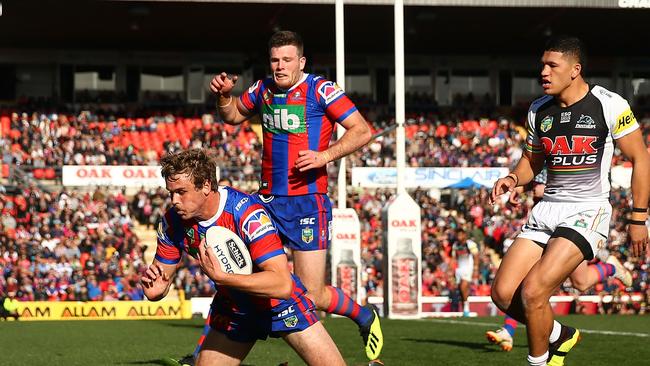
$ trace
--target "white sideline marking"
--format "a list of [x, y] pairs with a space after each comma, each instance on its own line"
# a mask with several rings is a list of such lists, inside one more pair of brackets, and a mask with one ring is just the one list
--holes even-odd
[[[440, 323], [455, 324], [478, 326], [487, 327], [498, 327], [502, 325], [501, 323], [482, 322], [470, 321], [457, 320], [443, 319], [421, 319], [421, 321], [427, 321]], [[578, 328], [582, 333], [589, 334], [611, 335], [614, 336], [632, 336], [637, 337], [646, 338], [650, 337], [650, 333], [625, 332], [597, 330], [585, 329]]]

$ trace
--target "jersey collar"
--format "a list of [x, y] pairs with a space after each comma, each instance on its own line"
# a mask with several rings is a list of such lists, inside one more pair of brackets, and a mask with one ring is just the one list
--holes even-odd
[[288, 94], [290, 92], [294, 89], [296, 88], [306, 80], [309, 75], [308, 73], [303, 73], [303, 75], [300, 80], [291, 87], [289, 89], [285, 90], [278, 87], [276, 83], [276, 88]]
[[219, 206], [217, 211], [215, 215], [208, 219], [203, 221], [199, 221], [198, 224], [203, 227], [208, 227], [215, 223], [221, 215], [223, 213], [228, 196], [228, 190], [222, 186], [218, 186], [219, 200]]

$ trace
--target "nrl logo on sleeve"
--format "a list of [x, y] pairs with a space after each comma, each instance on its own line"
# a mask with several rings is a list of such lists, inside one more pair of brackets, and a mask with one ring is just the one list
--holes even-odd
[[265, 211], [262, 209], [257, 209], [247, 216], [242, 226], [242, 231], [247, 237], [250, 242], [260, 237], [267, 232], [274, 231], [275, 229], [272, 222]]
[[343, 90], [335, 83], [331, 81], [327, 81], [322, 83], [320, 87], [318, 88], [318, 92], [324, 100], [325, 104], [329, 104], [341, 95], [343, 94]]
[[547, 116], [543, 119], [542, 120], [540, 126], [540, 130], [543, 132], [548, 132], [552, 127], [553, 117], [551, 116]]

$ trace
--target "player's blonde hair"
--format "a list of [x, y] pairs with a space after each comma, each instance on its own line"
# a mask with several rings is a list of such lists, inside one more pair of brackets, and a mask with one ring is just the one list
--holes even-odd
[[206, 181], [210, 181], [212, 191], [217, 191], [218, 185], [214, 183], [216, 179], [216, 161], [208, 152], [203, 149], [190, 149], [172, 153], [167, 153], [161, 158], [160, 163], [162, 168], [161, 173], [164, 179], [176, 180], [172, 178], [179, 174], [187, 174], [193, 181], [195, 188], [199, 189], [202, 188]]

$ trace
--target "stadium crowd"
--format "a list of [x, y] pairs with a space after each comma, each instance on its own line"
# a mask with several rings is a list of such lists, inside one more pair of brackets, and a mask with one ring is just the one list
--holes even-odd
[[0, 195], [0, 267], [2, 271], [0, 278], [0, 293], [16, 292], [19, 301], [58, 300], [101, 300], [142, 299], [143, 295], [138, 283], [138, 273], [144, 267], [143, 255], [144, 249], [132, 231], [133, 222], [131, 204], [122, 192], [110, 193], [103, 189], [97, 189], [93, 192], [81, 193], [66, 190], [49, 192], [32, 184], [13, 194], [4, 193]]
[[254, 165], [259, 159], [259, 139], [248, 123], [235, 127], [213, 122], [213, 117], [207, 114], [200, 118], [177, 118], [168, 113], [161, 113], [145, 118], [117, 118], [112, 114], [102, 115], [87, 111], [82, 111], [77, 114], [13, 113], [1, 117], [3, 133], [1, 139], [2, 145], [6, 147], [2, 153], [2, 163], [23, 166], [30, 169], [36, 174], [65, 165], [156, 165], [158, 160], [163, 153], [189, 147], [211, 147], [216, 151], [219, 159], [224, 162], [224, 166], [233, 167], [244, 181], [256, 181]]
[[[132, 230], [136, 220], [152, 229], [168, 204], [168, 193], [162, 188], [149, 191], [142, 189], [129, 199], [123, 191], [111, 192], [101, 189], [86, 193], [69, 190], [45, 190], [31, 183], [18, 192], [0, 194], [0, 294], [16, 290], [19, 300], [99, 300], [142, 299], [142, 292], [137, 281], [139, 271], [143, 270], [145, 249]], [[15, 113], [3, 115], [2, 162], [36, 169], [76, 165], [152, 165], [165, 152], [190, 147], [209, 147], [223, 164], [222, 177], [228, 177], [237, 188], [250, 192], [257, 190], [261, 146], [259, 137], [250, 123], [234, 127], [215, 122], [215, 115], [205, 114], [198, 118], [182, 118], [166, 113], [150, 113], [148, 118], [129, 118], [83, 111], [75, 114]], [[422, 208], [422, 296], [454, 295], [457, 290], [454, 275], [456, 264], [451, 254], [456, 228], [463, 227], [480, 247], [480, 270], [472, 285], [472, 295], [487, 295], [505, 244], [516, 235], [532, 206], [532, 198], [524, 194], [522, 205], [515, 207], [502, 200], [493, 206], [487, 203], [488, 189], [445, 191], [416, 189], [410, 192]], [[468, 113], [444, 112], [437, 108], [411, 110], [407, 130], [407, 162], [408, 166], [509, 167], [521, 157], [525, 128], [506, 118], [467, 119]], [[383, 295], [381, 210], [394, 192], [386, 189], [361, 189], [349, 187], [348, 206], [356, 209], [360, 216], [362, 233], [362, 281], [367, 295]], [[628, 256], [624, 221], [630, 193], [624, 190], [613, 190], [611, 203], [615, 206], [610, 235], [610, 250], [634, 271], [634, 285], [627, 289], [613, 279], [590, 290], [591, 294], [610, 294], [621, 300], [624, 292], [642, 294], [645, 302], [602, 307], [603, 312], [647, 312], [650, 294], [650, 256], [638, 261]], [[350, 166], [394, 167], [395, 136], [393, 132], [381, 136], [350, 157]], [[176, 278], [176, 287], [185, 291], [187, 297], [210, 296], [213, 290], [211, 282], [190, 258]], [[361, 108], [377, 133], [392, 123], [388, 108], [365, 105]], [[638, 118], [645, 129], [646, 142], [650, 145], [650, 117]], [[617, 152], [613, 162], [619, 165], [627, 164]], [[572, 293], [567, 282], [560, 292]], [[483, 104], [477, 102], [474, 109], [480, 112]]]

